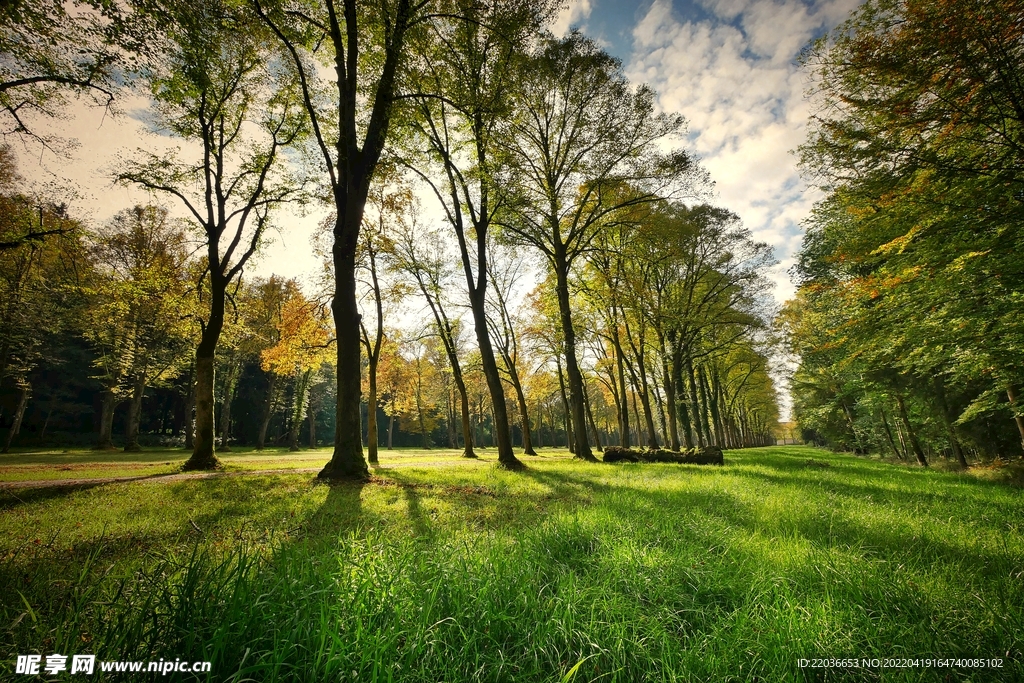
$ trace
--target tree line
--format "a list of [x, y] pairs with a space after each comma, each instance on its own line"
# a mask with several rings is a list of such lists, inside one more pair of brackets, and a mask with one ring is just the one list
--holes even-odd
[[1021, 313], [1024, 241], [1024, 85], [1019, 77], [1024, 59], [1024, 4], [1017, 2], [870, 0], [833, 33], [812, 44], [804, 58], [813, 73], [818, 107], [810, 138], [801, 150], [803, 167], [825, 192], [813, 211], [796, 269], [802, 285], [781, 318], [799, 365], [792, 382], [796, 416], [807, 439], [847, 450], [884, 452], [925, 465], [934, 457], [952, 458], [965, 468], [972, 459], [1022, 454], [1024, 413], [1018, 394], [1024, 375], [1024, 340]]
[[[101, 229], [88, 230], [59, 207], [32, 212], [47, 202], [18, 190], [12, 153], [6, 149], [4, 199], [13, 205], [4, 229], [3, 389], [13, 396], [8, 442], [18, 433], [37, 374], [69, 361], [55, 352], [57, 335], [74, 336], [99, 396], [98, 446], [109, 446], [115, 406], [126, 404], [125, 445], [137, 448], [146, 391], [175, 385], [184, 402], [180, 428], [193, 450], [187, 468], [216, 467], [215, 449], [228, 447], [238, 383], [258, 379], [259, 446], [286, 387], [288, 440], [294, 448], [304, 419], [315, 443], [316, 407], [332, 401], [333, 454], [321, 477], [366, 476], [363, 442], [377, 460], [379, 408], [393, 438], [394, 419], [424, 445], [445, 440], [469, 456], [485, 437], [505, 468], [522, 467], [513, 450], [515, 435], [524, 451], [560, 437], [583, 460], [604, 444], [685, 447], [767, 444], [779, 414], [768, 363], [773, 343], [763, 270], [773, 262], [769, 246], [755, 242], [730, 211], [705, 203], [710, 181], [695, 159], [679, 146], [683, 117], [656, 112], [654, 91], [628, 82], [619, 63], [578, 32], [559, 39], [544, 31], [558, 4], [519, 1], [223, 2], [139, 2], [111, 8], [82, 3], [73, 19], [90, 49], [66, 45], [65, 60], [33, 61], [30, 45], [8, 70], [1, 92], [14, 132], [53, 147], [8, 95], [59, 116], [57, 93], [134, 90], [149, 97], [148, 122], [177, 148], [141, 149], [121, 160], [113, 179], [148, 191], [187, 216], [179, 222], [157, 204], [126, 209]], [[328, 206], [332, 211], [320, 234], [326, 276], [318, 291], [304, 294], [293, 281], [242, 277], [287, 204]], [[2, 10], [8, 36], [35, 6], [29, 2]], [[398, 312], [413, 301], [424, 324], [409, 329]]]

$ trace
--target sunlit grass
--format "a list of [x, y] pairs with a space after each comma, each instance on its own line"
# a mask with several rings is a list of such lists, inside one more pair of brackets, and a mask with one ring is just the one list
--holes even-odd
[[[189, 456], [188, 452], [179, 448], [155, 448], [129, 454], [119, 450], [97, 451], [89, 449], [43, 449], [0, 455], [0, 482], [12, 482], [130, 477], [143, 477], [176, 473]], [[293, 452], [281, 447], [274, 447], [259, 451], [249, 448], [239, 448], [217, 454], [224, 472], [251, 472], [267, 470], [308, 470], [321, 468], [332, 456], [331, 448], [305, 449]], [[379, 455], [380, 467], [417, 462], [464, 464], [473, 465], [472, 461], [462, 458], [462, 449], [418, 449], [402, 448], [393, 450], [380, 449]], [[541, 449], [537, 457], [522, 456], [528, 460], [570, 456], [567, 449]], [[477, 448], [479, 463], [495, 462], [497, 457], [495, 448]]]
[[[396, 681], [557, 681], [581, 661], [576, 681], [1013, 680], [1023, 677], [1020, 637], [1024, 630], [1024, 507], [1019, 490], [966, 475], [906, 468], [800, 447], [728, 452], [725, 467], [664, 465], [590, 465], [549, 456], [530, 459], [526, 474], [505, 472], [485, 463], [380, 468], [369, 485], [318, 486], [307, 473], [0, 492], [0, 625], [13, 625], [1, 657], [9, 673], [16, 653], [95, 653], [102, 659], [187, 657], [214, 661], [213, 680]], [[952, 657], [1003, 657], [1004, 670], [800, 670], [798, 657]]]

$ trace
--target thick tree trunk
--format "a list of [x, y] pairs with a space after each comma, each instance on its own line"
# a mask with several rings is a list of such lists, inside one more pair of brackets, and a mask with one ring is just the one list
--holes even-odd
[[210, 283], [210, 316], [204, 328], [196, 353], [196, 407], [195, 440], [192, 454], [183, 466], [184, 470], [204, 470], [216, 468], [219, 464], [215, 454], [214, 388], [215, 384], [215, 352], [224, 321], [224, 308], [227, 283], [223, 276], [211, 272]]
[[112, 438], [112, 426], [114, 414], [116, 406], [115, 396], [112, 389], [108, 388], [102, 394], [100, 421], [98, 438], [94, 450], [113, 449]]
[[133, 383], [133, 395], [129, 402], [126, 431], [126, 441], [123, 451], [130, 452], [140, 451], [139, 436], [141, 417], [141, 409], [146, 386], [145, 377], [139, 372], [135, 377]]
[[336, 331], [338, 389], [337, 394], [335, 443], [332, 457], [317, 476], [324, 479], [368, 479], [369, 469], [363, 455], [361, 431], [361, 370], [360, 366], [361, 344], [359, 329], [360, 318], [356, 297], [356, 266], [355, 261], [356, 241], [365, 198], [364, 194], [362, 204], [349, 197], [349, 206], [358, 203], [358, 211], [350, 208], [350, 217], [339, 212], [335, 230], [335, 243], [333, 249], [333, 259], [335, 270], [335, 289], [332, 310]]
[[574, 456], [579, 459], [594, 462], [598, 461], [593, 454], [587, 437], [582, 375], [576, 358], [575, 335], [572, 320], [568, 286], [568, 271], [569, 265], [563, 254], [556, 253], [555, 261], [556, 279], [556, 289], [562, 330], [566, 372], [568, 383], [572, 428], [574, 443]]
[[901, 420], [906, 431], [913, 451], [918, 461], [923, 467], [927, 467], [928, 463], [923, 452], [919, 442], [910, 424], [908, 415], [902, 395], [897, 394], [896, 398]]
[[8, 453], [14, 439], [19, 433], [26, 408], [31, 388], [30, 384], [26, 383], [20, 386], [19, 399], [12, 423], [7, 435], [2, 452]]
[[263, 450], [265, 446], [267, 432], [273, 413], [273, 409], [276, 398], [275, 393], [278, 379], [276, 374], [271, 372], [268, 378], [268, 386], [263, 408], [256, 446], [256, 450]]

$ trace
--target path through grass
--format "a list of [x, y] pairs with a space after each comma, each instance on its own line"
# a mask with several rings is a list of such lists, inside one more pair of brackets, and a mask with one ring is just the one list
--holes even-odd
[[[978, 681], [1024, 680], [1021, 639], [1024, 628], [1024, 506], [1018, 489], [964, 475], [903, 468], [799, 446], [727, 452], [725, 467], [585, 464], [551, 458], [531, 459], [526, 474], [510, 474], [488, 466], [381, 469], [371, 484], [328, 487], [311, 483], [309, 475], [267, 475], [157, 484], [141, 483], [0, 492], [0, 624], [6, 631], [0, 676], [12, 675], [15, 653], [95, 653], [99, 659], [205, 659], [214, 662], [211, 680], [354, 681], [559, 681], [577, 667], [574, 681], [783, 681], [787, 680]], [[1001, 658], [1003, 669], [799, 668], [800, 658], [957, 658]]]

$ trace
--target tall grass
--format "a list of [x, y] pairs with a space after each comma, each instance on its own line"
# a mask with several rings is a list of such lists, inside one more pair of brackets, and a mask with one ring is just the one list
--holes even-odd
[[[209, 481], [181, 483], [168, 499], [157, 485], [123, 485], [5, 504], [3, 524], [13, 515], [57, 526], [73, 514], [107, 504], [118, 517], [133, 505], [191, 518], [163, 527], [139, 513], [135, 525], [87, 527], [68, 538], [8, 547], [0, 575], [1, 600], [13, 647], [2, 653], [11, 672], [14, 653], [96, 653], [100, 659], [210, 659], [215, 681], [545, 681], [1020, 680], [1024, 560], [1019, 491], [959, 475], [917, 471], [799, 448], [727, 454], [727, 466], [536, 464], [524, 475], [477, 469], [391, 471], [369, 486], [308, 487], [300, 478], [267, 478], [267, 490]], [[800, 669], [796, 660], [817, 658], [1002, 657], [1004, 669]]]

